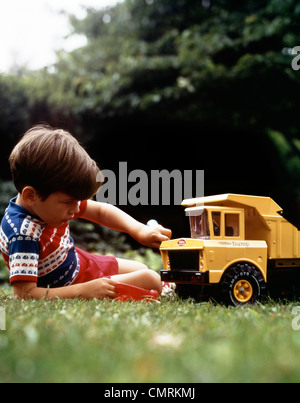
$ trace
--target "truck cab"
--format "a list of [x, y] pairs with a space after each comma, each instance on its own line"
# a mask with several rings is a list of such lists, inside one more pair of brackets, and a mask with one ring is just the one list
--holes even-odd
[[[273, 229], [268, 226], [267, 217], [271, 222], [274, 218], [272, 208], [281, 210], [278, 205], [270, 203], [269, 198], [250, 196], [227, 194], [216, 196], [185, 200], [182, 204], [186, 207], [185, 212], [189, 219], [190, 225], [190, 237], [170, 240], [162, 243], [160, 249], [163, 265], [161, 273], [162, 280], [176, 283], [179, 294], [187, 295], [191, 291], [207, 289], [216, 292], [222, 301], [235, 305], [241, 305], [259, 300], [265, 293], [267, 286], [268, 255], [270, 236]], [[276, 219], [282, 216], [276, 212]]]
[[239, 240], [245, 240], [244, 209], [221, 207], [193, 207], [185, 209], [186, 213], [189, 217], [190, 224], [191, 238], [196, 239], [214, 239], [218, 240], [222, 239]]

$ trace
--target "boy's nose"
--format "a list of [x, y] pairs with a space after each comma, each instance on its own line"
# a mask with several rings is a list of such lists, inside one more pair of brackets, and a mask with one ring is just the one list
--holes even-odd
[[75, 203], [73, 208], [72, 206], [72, 209], [70, 211], [71, 215], [74, 215], [79, 213], [80, 211], [80, 202], [76, 202], [76, 205]]

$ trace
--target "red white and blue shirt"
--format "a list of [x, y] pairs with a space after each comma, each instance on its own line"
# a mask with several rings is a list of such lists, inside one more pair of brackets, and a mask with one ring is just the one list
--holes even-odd
[[[28, 281], [37, 282], [37, 287], [52, 287], [50, 288], [65, 286], [72, 284], [79, 272], [80, 264], [72, 237], [70, 235], [68, 222], [57, 228], [49, 226], [38, 217], [34, 216], [25, 209], [15, 203], [16, 198], [11, 200], [2, 220], [0, 232], [0, 249], [5, 262], [10, 271], [10, 283], [17, 281]], [[79, 218], [84, 212], [87, 205], [87, 201], [82, 201], [80, 207], [80, 213], [73, 218]]]

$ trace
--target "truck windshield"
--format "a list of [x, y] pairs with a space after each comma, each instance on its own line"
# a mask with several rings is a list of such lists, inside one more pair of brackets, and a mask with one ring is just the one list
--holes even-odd
[[208, 220], [208, 215], [206, 210], [198, 210], [196, 216], [196, 213], [193, 213], [189, 212], [189, 216], [191, 233], [191, 237], [193, 238], [210, 239], [209, 225]]

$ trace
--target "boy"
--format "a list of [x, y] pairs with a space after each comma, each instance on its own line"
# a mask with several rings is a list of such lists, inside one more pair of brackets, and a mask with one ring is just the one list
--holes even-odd
[[119, 282], [161, 292], [160, 276], [141, 263], [129, 261], [108, 256], [93, 255], [76, 248], [69, 232], [69, 221], [79, 217], [129, 234], [139, 242], [149, 247], [159, 247], [161, 242], [171, 237], [171, 231], [162, 227], [150, 228], [140, 223], [114, 206], [89, 200], [97, 191], [100, 185], [96, 180], [99, 170], [96, 164], [70, 133], [43, 125], [39, 125], [28, 130], [13, 150], [9, 159], [13, 180], [18, 193], [17, 197], [11, 200], [1, 223], [0, 242], [0, 249], [6, 264], [10, 271], [10, 282], [13, 287], [14, 295], [21, 298], [74, 298], [79, 297], [87, 299], [96, 298], [113, 298], [117, 296], [115, 285]]

